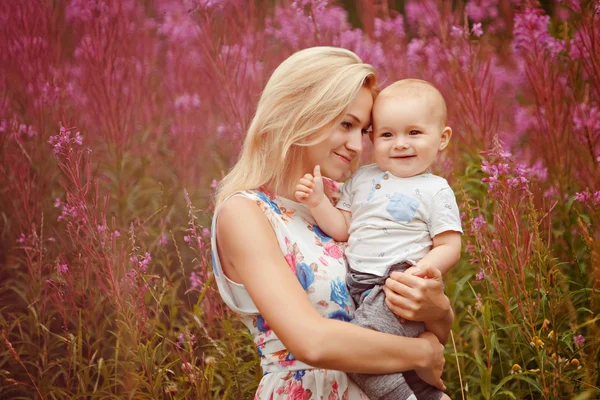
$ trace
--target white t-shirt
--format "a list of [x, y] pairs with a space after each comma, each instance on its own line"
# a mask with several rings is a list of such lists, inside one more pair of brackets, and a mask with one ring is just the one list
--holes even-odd
[[389, 172], [381, 170], [375, 163], [361, 167], [344, 185], [336, 208], [352, 212], [346, 256], [351, 268], [358, 271], [383, 276], [392, 265], [405, 261], [416, 263], [431, 250], [433, 237], [445, 231], [453, 231], [462, 232], [459, 212], [454, 193], [445, 179], [428, 173], [406, 178], [399, 178]]

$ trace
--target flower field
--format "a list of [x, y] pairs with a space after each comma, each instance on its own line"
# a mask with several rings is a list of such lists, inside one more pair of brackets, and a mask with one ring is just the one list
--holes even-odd
[[[446, 279], [446, 290], [456, 313], [452, 341], [447, 344], [444, 380], [452, 399], [600, 399], [600, 5], [597, 1], [471, 0], [467, 1], [295, 0], [25, 0], [0, 2], [0, 399], [252, 399], [262, 373], [250, 335], [221, 301], [211, 273], [210, 229], [216, 185], [235, 161], [264, 84], [276, 66], [295, 51], [311, 46], [332, 45], [350, 49], [378, 70], [381, 87], [407, 76], [431, 81], [444, 93], [454, 137], [434, 171], [449, 181], [458, 197], [464, 231], [462, 259]], [[363, 162], [370, 162], [370, 144], [366, 141]]]

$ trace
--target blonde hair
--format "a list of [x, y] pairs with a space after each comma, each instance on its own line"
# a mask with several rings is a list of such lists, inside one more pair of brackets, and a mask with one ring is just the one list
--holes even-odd
[[296, 183], [288, 180], [302, 162], [303, 148], [322, 142], [334, 127], [341, 122], [349, 105], [362, 87], [368, 87], [375, 98], [378, 90], [376, 83], [376, 73], [373, 67], [365, 63], [354, 53], [346, 49], [331, 47], [313, 47], [296, 52], [280, 64], [273, 73], [262, 92], [255, 115], [248, 130], [239, 159], [233, 168], [220, 183], [217, 190], [216, 201], [217, 205], [237, 191], [256, 189], [269, 184], [278, 192], [286, 185], [293, 189]]

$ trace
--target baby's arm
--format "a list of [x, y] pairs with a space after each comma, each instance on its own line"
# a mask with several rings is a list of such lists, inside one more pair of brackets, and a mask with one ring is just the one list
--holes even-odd
[[349, 236], [348, 232], [350, 221], [351, 213], [334, 207], [324, 193], [323, 179], [320, 172], [320, 165], [314, 167], [314, 175], [307, 174], [300, 180], [296, 186], [295, 196], [298, 202], [308, 205], [310, 211], [320, 229], [335, 240], [340, 242], [347, 241]]
[[[459, 260], [461, 251], [461, 233], [456, 231], [445, 231], [433, 237], [433, 247], [431, 251], [413, 267], [409, 268], [407, 272], [424, 278], [428, 277], [420, 274], [419, 271], [424, 271], [432, 267], [439, 269], [444, 276]], [[441, 343], [445, 344], [448, 339], [449, 331], [445, 328], [444, 324], [426, 324], [426, 330], [434, 334], [439, 339]]]
[[445, 231], [433, 237], [433, 241], [432, 250], [427, 254], [417, 263], [415, 267], [426, 266], [432, 266], [440, 270], [444, 276], [459, 260], [461, 252], [461, 233], [456, 231]]

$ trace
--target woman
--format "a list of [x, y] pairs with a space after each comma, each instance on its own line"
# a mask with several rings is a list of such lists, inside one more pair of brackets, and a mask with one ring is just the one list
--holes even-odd
[[[316, 226], [306, 207], [293, 201], [294, 187], [299, 178], [319, 164], [323, 175], [337, 182], [348, 177], [362, 149], [362, 136], [370, 125], [370, 113], [377, 90], [375, 70], [346, 49], [318, 47], [299, 51], [286, 60], [274, 71], [263, 92], [237, 164], [219, 185], [212, 233], [213, 263], [220, 292], [224, 300], [242, 319], [254, 336], [264, 373], [256, 395], [258, 399], [298, 398], [355, 399], [367, 398], [347, 377], [345, 372], [383, 374], [413, 370], [425, 381], [442, 389], [443, 347], [429, 331], [418, 338], [402, 338], [362, 328], [349, 323], [354, 307], [345, 285], [346, 264], [341, 249]], [[424, 321], [429, 330], [435, 329], [449, 332], [453, 316], [447, 297], [443, 294], [439, 272], [422, 271], [429, 279], [401, 274], [395, 275], [386, 282], [387, 303], [395, 314], [402, 318]]]

